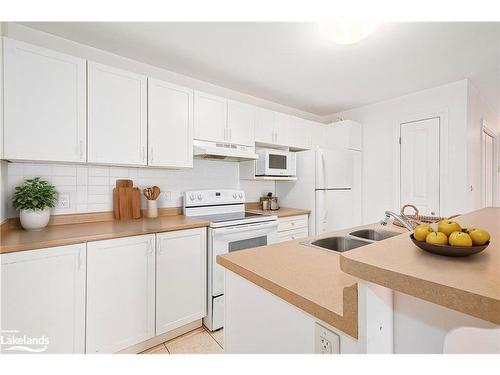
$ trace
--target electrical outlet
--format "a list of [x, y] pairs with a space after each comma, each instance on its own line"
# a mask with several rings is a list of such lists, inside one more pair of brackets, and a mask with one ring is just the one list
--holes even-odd
[[328, 329], [317, 323], [315, 323], [315, 354], [340, 354], [340, 336]]
[[66, 208], [70, 208], [70, 194], [68, 193], [59, 193], [58, 195], [57, 208], [65, 209]]
[[169, 191], [162, 191], [160, 195], [160, 201], [165, 202], [169, 202], [171, 199], [171, 192]]

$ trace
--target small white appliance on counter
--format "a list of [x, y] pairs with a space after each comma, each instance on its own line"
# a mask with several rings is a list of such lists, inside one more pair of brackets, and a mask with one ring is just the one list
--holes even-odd
[[296, 153], [282, 150], [270, 149], [257, 149], [258, 158], [256, 162], [255, 176], [262, 177], [266, 176], [273, 177], [292, 177], [296, 176]]
[[309, 233], [317, 235], [324, 233], [354, 226], [361, 224], [361, 152], [341, 148], [329, 149], [316, 148], [318, 149], [298, 153], [297, 159], [298, 181], [281, 181], [277, 183], [276, 189], [282, 205], [311, 209], [309, 224]]
[[245, 192], [238, 190], [203, 190], [199, 191], [188, 191], [184, 193], [184, 215], [198, 218], [210, 221], [207, 233], [208, 254], [207, 263], [208, 268], [207, 297], [207, 315], [203, 320], [205, 326], [212, 331], [222, 328], [224, 324], [224, 269], [216, 263], [217, 255], [270, 244], [276, 242], [278, 222], [277, 216], [249, 212], [245, 212]]

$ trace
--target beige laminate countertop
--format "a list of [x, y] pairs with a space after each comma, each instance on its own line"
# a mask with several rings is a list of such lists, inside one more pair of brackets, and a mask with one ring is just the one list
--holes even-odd
[[43, 248], [67, 245], [136, 235], [156, 233], [208, 226], [208, 221], [196, 219], [180, 215], [169, 215], [151, 219], [146, 218], [124, 221], [102, 221], [98, 222], [58, 225], [51, 225], [45, 228], [41, 231], [26, 231], [19, 227], [9, 228], [2, 228], [0, 243], [0, 254]]
[[488, 248], [482, 252], [469, 257], [459, 258], [447, 257], [431, 254], [421, 250], [412, 243], [408, 235], [398, 236], [344, 253], [340, 258], [340, 266], [344, 272], [360, 278], [419, 298], [500, 325], [500, 208], [484, 208], [453, 219], [463, 227], [482, 227], [488, 229], [492, 237]]
[[283, 217], [288, 217], [302, 215], [309, 215], [311, 210], [303, 209], [292, 208], [282, 207], [277, 210], [263, 210], [259, 208], [258, 203], [251, 203], [246, 205], [246, 210], [250, 212], [265, 214], [275, 215], [280, 218]]
[[[217, 256], [217, 262], [224, 267], [265, 289], [319, 319], [341, 330], [354, 338], [358, 338], [358, 321], [357, 282], [355, 278], [341, 271], [339, 262], [340, 256], [336, 253], [301, 244], [307, 239], [302, 239], [269, 245], [269, 246], [243, 250], [223, 255]], [[349, 229], [318, 236], [323, 237], [348, 234], [354, 229]], [[381, 227], [379, 224], [358, 227], [363, 228]], [[400, 228], [390, 225], [391, 230], [404, 231]]]

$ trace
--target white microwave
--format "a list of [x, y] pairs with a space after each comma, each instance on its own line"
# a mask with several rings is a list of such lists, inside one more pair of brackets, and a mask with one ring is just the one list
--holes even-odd
[[262, 149], [256, 151], [258, 158], [256, 161], [256, 167], [255, 176], [296, 176], [296, 157], [295, 153], [286, 151], [269, 149]]

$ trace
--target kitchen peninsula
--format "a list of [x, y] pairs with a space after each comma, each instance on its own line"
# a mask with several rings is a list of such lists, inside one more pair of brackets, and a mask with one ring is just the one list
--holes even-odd
[[[307, 245], [304, 240], [282, 243], [220, 256], [217, 261], [226, 268], [226, 306], [225, 351], [231, 353], [255, 352], [266, 353], [317, 353], [316, 325], [339, 336], [340, 353], [442, 353], [447, 334], [454, 328], [465, 326], [483, 328], [494, 328], [500, 324], [500, 247], [498, 241], [500, 230], [500, 208], [485, 208], [459, 217], [457, 221], [464, 227], [471, 226], [484, 227], [492, 233], [491, 243], [483, 253], [463, 258], [450, 258], [426, 253], [414, 246], [405, 231], [391, 224], [389, 229], [402, 234], [339, 254]], [[320, 237], [343, 236], [361, 228], [382, 229], [379, 223], [326, 234]]]

